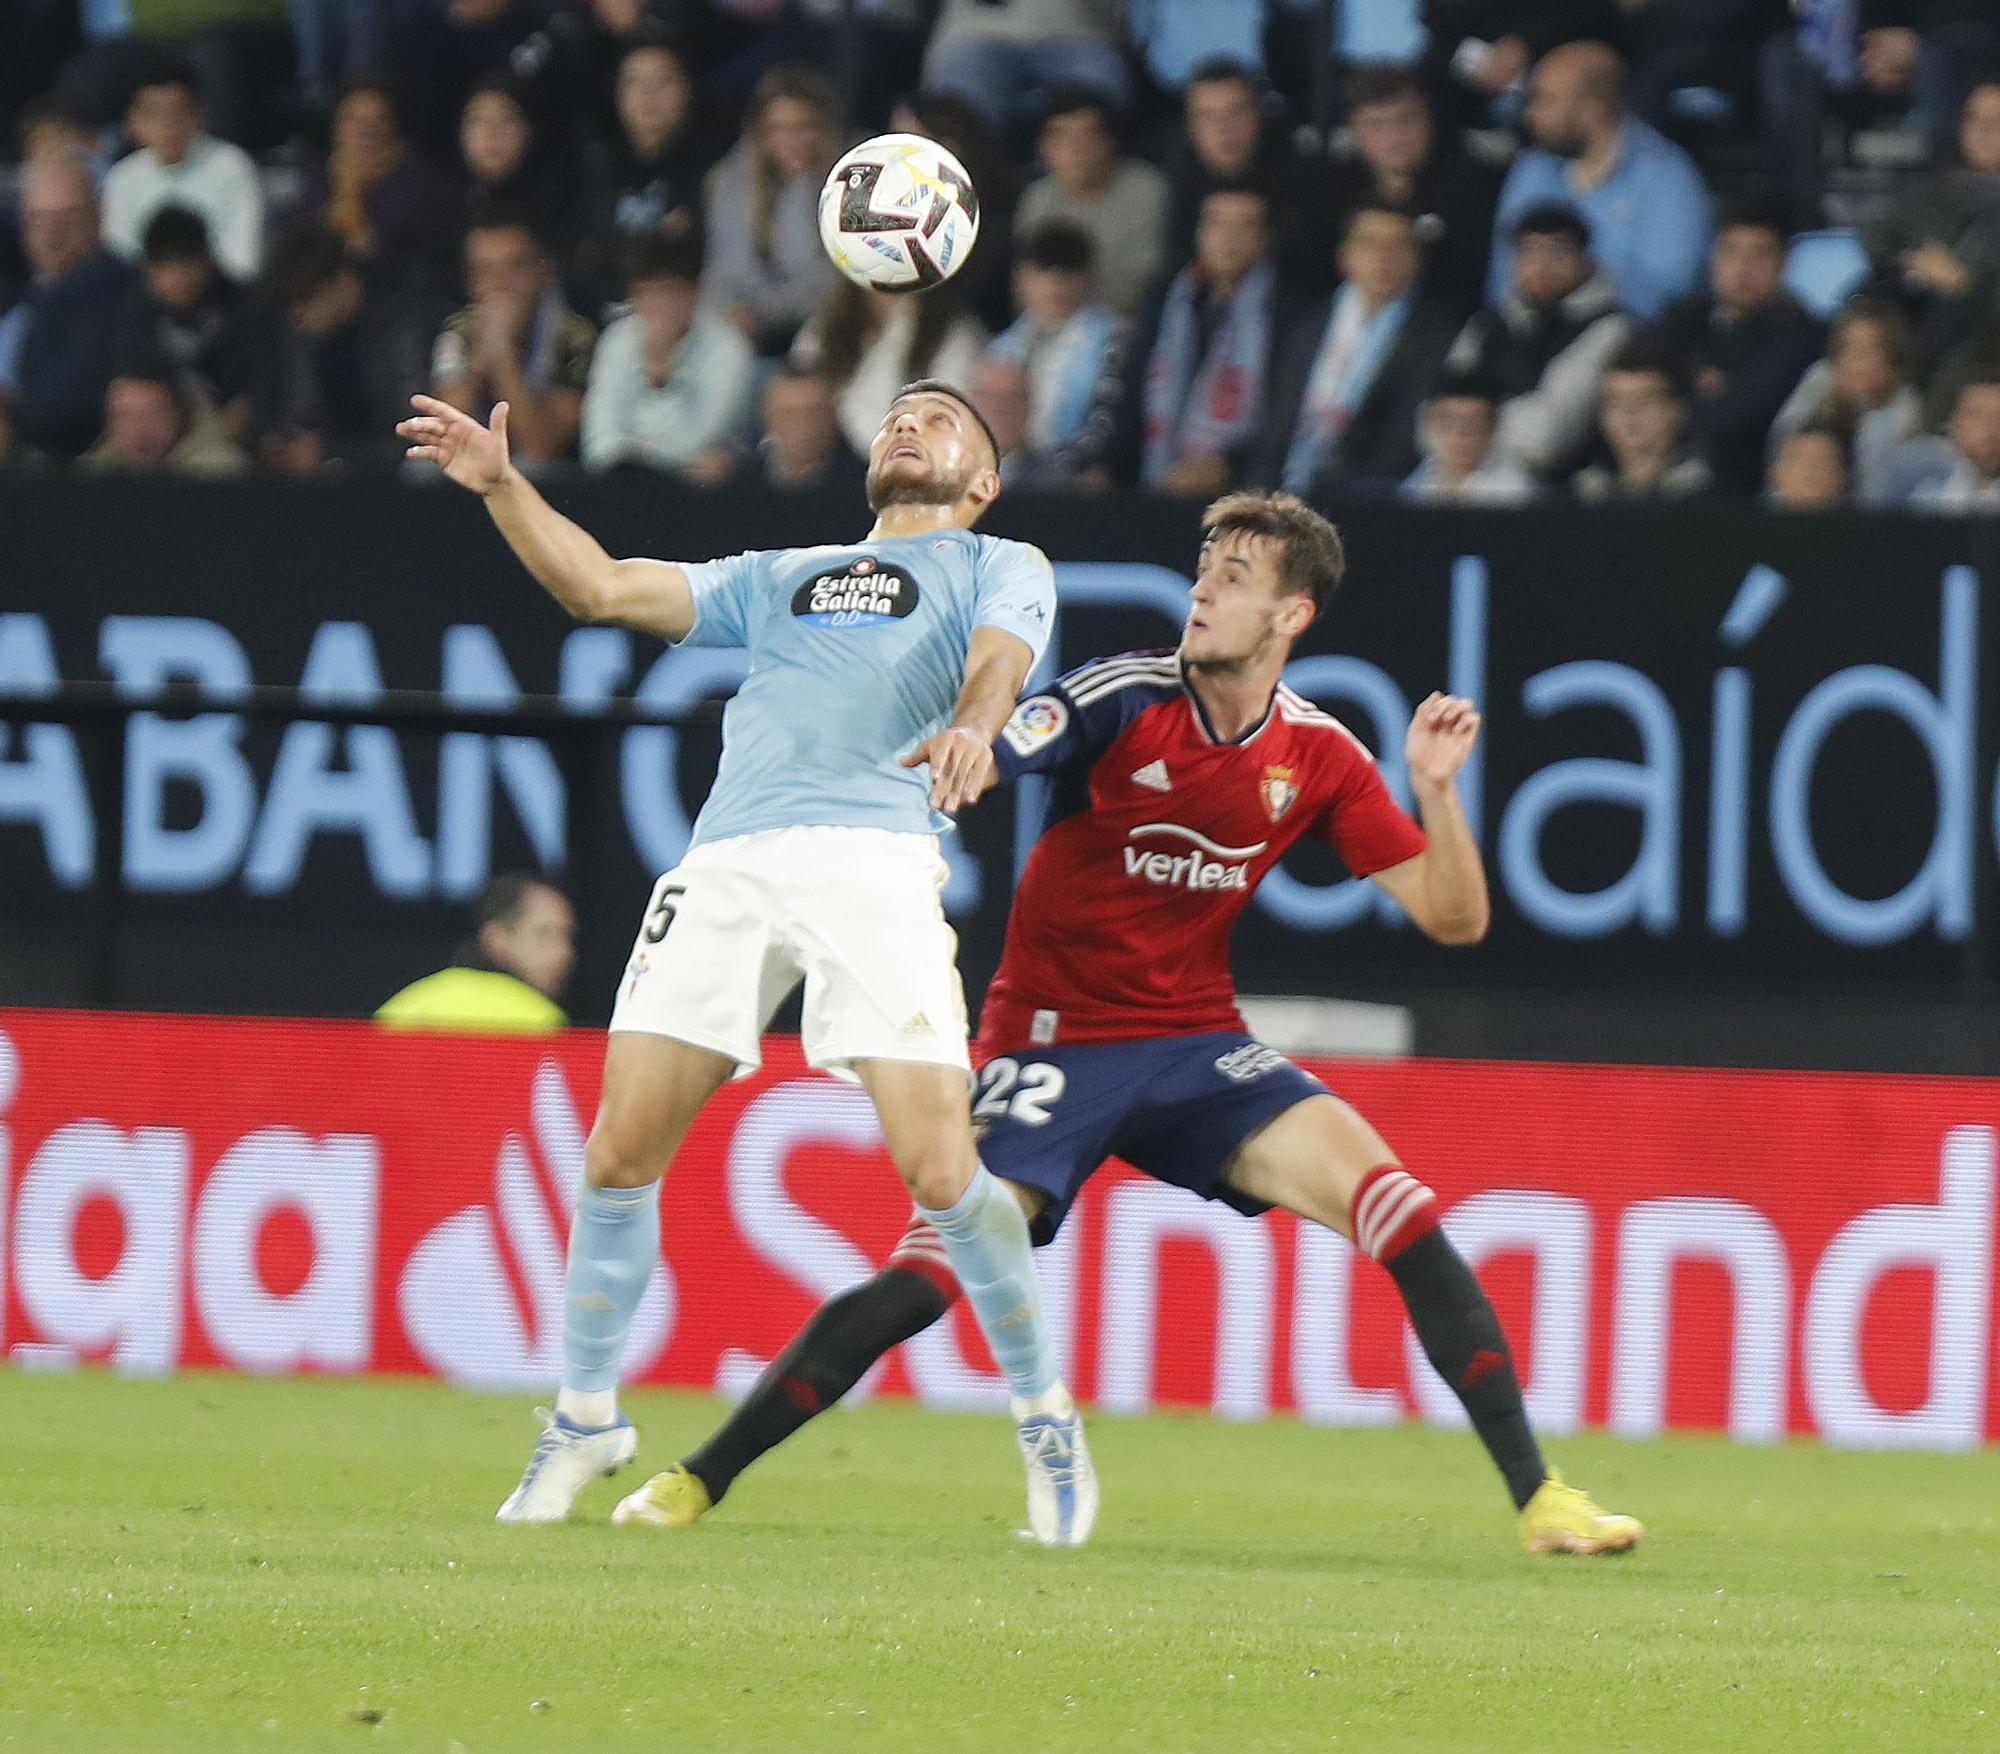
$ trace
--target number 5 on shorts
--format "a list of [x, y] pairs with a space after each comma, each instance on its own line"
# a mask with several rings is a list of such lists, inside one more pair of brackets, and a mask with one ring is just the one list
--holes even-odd
[[1048, 1124], [1051, 1106], [1061, 1098], [1066, 1088], [1066, 1074], [1056, 1065], [1040, 1061], [1023, 1067], [1016, 1059], [1003, 1056], [988, 1063], [979, 1074], [978, 1095], [973, 1108], [973, 1119], [990, 1122], [1008, 1114], [1019, 1123], [1036, 1126]]
[[685, 894], [686, 885], [670, 885], [662, 888], [646, 919], [642, 932], [643, 942], [656, 945], [663, 939], [676, 916], [678, 899]]

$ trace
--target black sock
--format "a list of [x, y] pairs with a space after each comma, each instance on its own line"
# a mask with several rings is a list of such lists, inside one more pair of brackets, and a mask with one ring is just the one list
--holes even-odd
[[838, 1296], [819, 1309], [720, 1428], [683, 1462], [718, 1503], [743, 1470], [838, 1400], [891, 1348], [934, 1324], [949, 1310], [951, 1300], [925, 1275], [890, 1265], [865, 1283]]
[[1525, 1505], [1545, 1480], [1547, 1469], [1526, 1415], [1511, 1353], [1493, 1308], [1479, 1282], [1441, 1229], [1433, 1229], [1385, 1263], [1399, 1290], [1427, 1358], [1463, 1404], [1474, 1427], [1504, 1477], [1517, 1509]]

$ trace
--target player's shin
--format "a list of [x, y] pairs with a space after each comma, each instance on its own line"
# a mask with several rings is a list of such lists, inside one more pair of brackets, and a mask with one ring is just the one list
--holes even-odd
[[682, 1464], [702, 1482], [712, 1502], [719, 1502], [737, 1477], [748, 1467], [846, 1394], [878, 1360], [897, 1345], [941, 1320], [960, 1292], [932, 1237], [921, 1258], [912, 1252], [912, 1236], [929, 1231], [918, 1219], [881, 1273], [826, 1303], [763, 1374], [730, 1418]]
[[961, 1198], [946, 1210], [918, 1209], [942, 1238], [950, 1267], [973, 1307], [991, 1349], [1018, 1402], [1036, 1406], [1061, 1384], [1053, 1346], [1043, 1319], [1027, 1221], [1013, 1192], [981, 1164]]
[[1394, 1279], [1426, 1357], [1457, 1396], [1505, 1480], [1517, 1510], [1542, 1487], [1548, 1471], [1527, 1418], [1510, 1349], [1489, 1298], [1439, 1225], [1433, 1192], [1399, 1166], [1385, 1165], [1368, 1172], [1353, 1201], [1353, 1229], [1357, 1246], [1382, 1263]]
[[604, 1427], [616, 1420], [619, 1369], [632, 1318], [660, 1257], [659, 1183], [633, 1188], [599, 1187], [585, 1181], [572, 1221], [566, 1278], [563, 1379], [556, 1412], [576, 1427]]

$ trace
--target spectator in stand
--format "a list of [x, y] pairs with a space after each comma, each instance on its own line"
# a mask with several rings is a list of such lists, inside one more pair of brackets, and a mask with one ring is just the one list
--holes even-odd
[[1016, 303], [1022, 315], [992, 343], [987, 356], [1022, 367], [1027, 386], [1026, 449], [1047, 464], [1047, 471], [1072, 477], [1099, 469], [1109, 441], [1125, 362], [1125, 327], [1115, 312], [1096, 302], [1091, 240], [1085, 233], [1061, 221], [1051, 221], [1023, 238], [1015, 271]]
[[1439, 93], [1446, 117], [1471, 126], [1493, 121], [1493, 107], [1525, 91], [1531, 68], [1558, 45], [1583, 40], [1620, 44], [1625, 36], [1625, 8], [1621, 0], [1423, 0], [1421, 16], [1429, 41], [1420, 71], [1427, 89]]
[[121, 361], [157, 357], [181, 375], [197, 417], [218, 423], [228, 440], [241, 440], [249, 429], [262, 335], [248, 293], [220, 272], [210, 253], [205, 225], [192, 210], [169, 205], [156, 213], [145, 231], [140, 284], [131, 290], [119, 320], [115, 351]]
[[745, 441], [755, 392], [756, 359], [745, 336], [723, 318], [697, 311], [700, 277], [699, 244], [695, 238], [654, 233], [638, 235], [629, 243], [627, 278], [630, 312], [606, 328], [593, 357], [582, 409], [581, 460], [587, 468], [602, 470], [625, 464], [689, 473], [705, 481], [720, 480], [730, 472]]
[[1709, 290], [1672, 305], [1660, 327], [1669, 346], [1688, 364], [1693, 374], [1692, 436], [1709, 463], [1721, 491], [1749, 496], [1756, 492], [1763, 474], [1771, 423], [1825, 344], [1823, 327], [1783, 287], [1789, 237], [1781, 207], [1747, 200], [1725, 211], [1711, 253]]
[[472, 935], [446, 967], [403, 988], [375, 1011], [376, 1021], [393, 1028], [527, 1035], [554, 1033], [569, 1022], [559, 1003], [576, 962], [575, 912], [564, 892], [539, 875], [513, 871], [494, 876], [475, 899], [471, 912]]
[[67, 153], [40, 158], [25, 166], [21, 194], [23, 248], [31, 278], [21, 298], [0, 322], [0, 399], [7, 400], [17, 443], [62, 457], [76, 456], [94, 440], [101, 423], [104, 399], [112, 374], [118, 318], [131, 289], [132, 276], [123, 264], [99, 245], [99, 214], [89, 168], [82, 158]]
[[297, 221], [274, 240], [264, 285], [275, 319], [254, 398], [253, 433], [260, 466], [282, 474], [310, 474], [330, 464], [390, 466], [402, 457], [393, 424], [407, 415], [410, 395], [423, 389], [432, 325], [416, 295], [366, 271], [349, 253], [343, 237], [323, 220]]
[[18, 119], [19, 159], [24, 164], [35, 159], [67, 153], [86, 161], [98, 181], [110, 165], [100, 133], [83, 122], [74, 107], [61, 95], [52, 93], [22, 107]]
[[1361, 205], [1383, 203], [1416, 213], [1428, 286], [1439, 291], [1464, 295], [1482, 284], [1502, 177], [1494, 167], [1467, 154], [1452, 134], [1440, 139], [1428, 98], [1412, 72], [1392, 67], [1362, 67], [1353, 74], [1347, 86], [1348, 119], [1356, 154], [1332, 164], [1330, 175], [1333, 204], [1342, 221]]
[[1925, 174], [1887, 206], [1868, 238], [1878, 277], [1908, 307], [1934, 353], [1948, 349], [2000, 304], [2000, 69], [1974, 86], [1965, 99], [1955, 162]]
[[1851, 460], [1846, 435], [1836, 426], [1815, 423], [1797, 429], [1785, 438], [1772, 459], [1766, 481], [1765, 504], [1788, 510], [1822, 510], [1847, 503], [1851, 489]]
[[502, 212], [523, 217], [545, 241], [567, 240], [575, 231], [574, 204], [541, 140], [519, 84], [508, 74], [490, 74], [476, 81], [460, 112], [459, 145], [463, 177], [463, 212], [471, 222], [488, 213]]
[[1695, 289], [1710, 242], [1709, 198], [1699, 173], [1685, 151], [1623, 109], [1623, 67], [1616, 53], [1599, 43], [1571, 43], [1553, 50], [1536, 65], [1525, 118], [1536, 147], [1517, 157], [1502, 189], [1487, 287], [1488, 302], [1498, 304], [1512, 282], [1511, 239], [1515, 220], [1530, 206], [1563, 201], [1578, 207], [1590, 223], [1596, 258], [1610, 272], [1625, 307], [1645, 322], [1655, 320], [1670, 301]]
[[1270, 412], [1268, 394], [1277, 339], [1294, 317], [1294, 302], [1283, 287], [1269, 247], [1268, 199], [1259, 186], [1216, 187], [1203, 200], [1194, 258], [1164, 287], [1144, 325], [1120, 406], [1112, 453], [1122, 475], [1154, 491], [1190, 498], [1209, 498], [1242, 480]]
[[532, 94], [538, 114], [563, 120], [585, 146], [613, 143], [620, 133], [619, 84], [625, 59], [636, 45], [671, 43], [671, 28], [691, 22], [693, 9], [685, 0], [666, 6], [655, 0], [559, 0], [543, 25], [510, 58], [510, 66]]
[[77, 463], [80, 470], [99, 473], [157, 474], [216, 479], [242, 474], [248, 465], [244, 453], [211, 422], [201, 422], [173, 367], [165, 361], [129, 364], [113, 380], [107, 392], [102, 437]]
[[1513, 236], [1513, 287], [1499, 305], [1475, 313], [1454, 343], [1447, 360], [1454, 371], [1476, 375], [1493, 384], [1501, 400], [1498, 442], [1503, 453], [1530, 474], [1547, 482], [1569, 474], [1594, 438], [1604, 368], [1632, 331], [1609, 275], [1590, 256], [1588, 225], [1571, 206], [1551, 203], [1528, 208], [1516, 220]]
[[1911, 117], [1940, 161], [1949, 157], [1968, 91], [2000, 61], [2000, 21], [1990, 0], [1859, 0], [1857, 70], [1863, 84], [1875, 92], [1910, 100]]
[[900, 387], [919, 378], [936, 377], [958, 386], [968, 383], [987, 342], [986, 333], [969, 313], [951, 280], [918, 298], [866, 290], [842, 277], [837, 277], [820, 311], [799, 331], [792, 354], [799, 363], [822, 370], [836, 385], [840, 428], [852, 450], [864, 456]]
[[1327, 244], [1334, 231], [1324, 175], [1307, 169], [1280, 118], [1266, 113], [1263, 89], [1251, 71], [1235, 62], [1210, 62], [1194, 68], [1183, 96], [1183, 131], [1168, 147], [1165, 165], [1171, 193], [1166, 261], [1187, 262], [1193, 254], [1199, 221], [1207, 195], [1218, 188], [1256, 188], [1266, 199], [1274, 260], [1287, 279], [1307, 292], [1330, 291], [1337, 274]]
[[1034, 446], [1030, 432], [1031, 389], [1028, 372], [1019, 361], [989, 353], [979, 361], [966, 385], [969, 398], [993, 434], [1002, 483], [1009, 489], [1060, 490], [1070, 485], [1071, 473], [1060, 458]]
[[1961, 387], [1948, 429], [1943, 472], [1921, 482], [1906, 500], [1915, 508], [1942, 513], [2000, 514], [2000, 372], [1974, 376]]
[[841, 434], [835, 384], [821, 369], [788, 359], [778, 362], [767, 378], [762, 399], [761, 436], [754, 450], [739, 463], [731, 485], [791, 491], [859, 487], [865, 478], [865, 462]]
[[527, 466], [574, 455], [596, 332], [593, 325], [566, 305], [547, 246], [524, 217], [496, 213], [474, 223], [465, 239], [465, 283], [471, 301], [447, 320], [432, 355], [432, 395], [487, 423], [499, 401], [509, 403], [508, 437], [513, 457]]
[[1611, 461], [1585, 467], [1572, 482], [1578, 498], [1597, 503], [1681, 500], [1707, 492], [1711, 482], [1708, 466], [1685, 447], [1689, 402], [1687, 381], [1680, 361], [1653, 335], [1638, 335], [1629, 340], [1609, 364], [1601, 392], [1600, 426]]
[[694, 120], [694, 88], [681, 54], [663, 37], [641, 35], [628, 40], [616, 73], [616, 128], [612, 139], [592, 153], [587, 200], [591, 225], [578, 258], [577, 280], [583, 305], [598, 310], [616, 294], [615, 271], [626, 247], [637, 238], [669, 232], [701, 237], [701, 190], [715, 156]]
[[309, 173], [302, 187], [299, 212], [324, 217], [343, 238], [356, 259], [383, 264], [410, 277], [413, 284], [443, 283], [447, 273], [444, 241], [449, 234], [454, 202], [446, 175], [413, 148], [405, 129], [395, 89], [385, 80], [364, 77], [346, 85], [333, 108], [330, 147], [324, 168]]
[[1168, 186], [1158, 167], [1120, 154], [1112, 112], [1103, 97], [1085, 88], [1062, 87], [1047, 94], [1038, 150], [1046, 173], [1027, 188], [1015, 213], [1016, 238], [1024, 238], [1056, 220], [1082, 231], [1093, 245], [1099, 293], [1105, 305], [1127, 317], [1136, 314], [1161, 266], [1165, 240]]
[[704, 299], [716, 312], [736, 324], [765, 358], [783, 353], [823, 299], [835, 274], [819, 240], [816, 211], [819, 188], [836, 149], [837, 107], [831, 84], [813, 68], [789, 66], [770, 69], [757, 84], [741, 139], [712, 170], [706, 184], [707, 242]]
[[1447, 373], [1424, 406], [1419, 421], [1419, 440], [1424, 459], [1401, 486], [1400, 497], [1409, 503], [1474, 507], [1515, 506], [1534, 498], [1539, 490], [1534, 479], [1498, 445], [1499, 399], [1495, 387], [1474, 375]]
[[258, 274], [263, 254], [264, 200], [256, 167], [243, 149], [204, 133], [201, 101], [192, 71], [182, 64], [167, 62], [142, 77], [127, 111], [127, 132], [138, 148], [109, 170], [103, 186], [103, 235], [105, 244], [125, 261], [136, 260], [146, 224], [160, 207], [170, 204], [191, 208], [205, 220], [218, 263], [234, 278], [247, 282]]
[[1264, 442], [1253, 465], [1253, 479], [1306, 496], [1341, 487], [1386, 490], [1406, 477], [1417, 463], [1416, 422], [1464, 318], [1462, 301], [1424, 293], [1418, 283], [1423, 260], [1414, 218], [1404, 209], [1371, 202], [1354, 209], [1340, 247], [1341, 287], [1282, 335], [1267, 397]]
[[1922, 404], [1914, 383], [1917, 349], [1914, 333], [1899, 308], [1878, 299], [1862, 296], [1852, 299], [1832, 324], [1826, 356], [1809, 368], [1773, 422], [1771, 441], [1774, 448], [1802, 425], [1830, 424], [1849, 435], [1857, 493], [1864, 503], [1880, 501], [1889, 490], [1888, 466], [1893, 452], [1922, 429]]
[[1126, 106], [1129, 88], [1116, 0], [945, 0], [926, 54], [923, 84], [927, 90], [955, 93], [976, 107], [989, 128], [999, 132], [1017, 119], [1017, 112], [1042, 89], [1057, 85], [1087, 86], [1101, 92], [1117, 109]]

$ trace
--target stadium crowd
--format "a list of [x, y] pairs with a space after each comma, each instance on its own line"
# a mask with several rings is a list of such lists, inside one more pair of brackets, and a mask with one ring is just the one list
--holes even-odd
[[[0, 182], [0, 469], [293, 474], [400, 466], [392, 425], [420, 389], [481, 415], [504, 399], [524, 467], [666, 470], [694, 482], [798, 487], [858, 479], [868, 439], [898, 384], [928, 374], [964, 382], [996, 430], [1011, 485], [1207, 496], [1237, 484], [1494, 507], [1555, 495], [1624, 502], [1722, 494], [1804, 509], [1850, 502], [2000, 511], [2000, 4], [1969, 0], [1348, 0], [1329, 43], [1316, 0], [96, 0], [13, 0], [15, 43], [0, 60], [0, 126], [19, 156]], [[965, 161], [982, 200], [982, 239], [963, 275], [919, 299], [866, 292], [835, 275], [817, 242], [815, 195], [840, 148], [886, 126], [932, 135]]]

